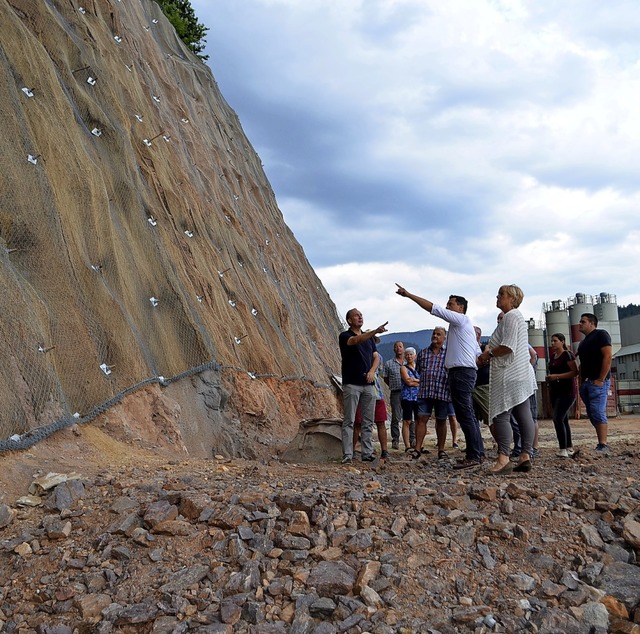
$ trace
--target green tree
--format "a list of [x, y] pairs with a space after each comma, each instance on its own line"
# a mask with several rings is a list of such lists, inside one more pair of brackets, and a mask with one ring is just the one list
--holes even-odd
[[191, 5], [189, 0], [155, 0], [159, 5], [167, 18], [175, 28], [178, 35], [191, 51], [204, 61], [209, 57], [201, 54], [205, 47], [206, 42], [205, 37], [208, 28], [199, 22]]

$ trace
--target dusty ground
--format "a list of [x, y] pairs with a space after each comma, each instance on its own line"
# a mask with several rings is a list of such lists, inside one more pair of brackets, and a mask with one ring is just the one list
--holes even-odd
[[[543, 634], [640, 634], [640, 482], [640, 417], [621, 417], [610, 422], [610, 456], [596, 455], [593, 429], [584, 421], [572, 422], [577, 459], [558, 459], [551, 421], [541, 421], [540, 455], [531, 473], [492, 477], [482, 468], [461, 473], [450, 468], [460, 453], [448, 448], [449, 459], [437, 461], [434, 451], [416, 462], [395, 451], [387, 464], [285, 464], [274, 458], [276, 446], [264, 447], [264, 457], [254, 460], [221, 457], [191, 459], [141, 440], [118, 441], [95, 424], [61, 432], [28, 451], [1, 455], [0, 542], [0, 631], [24, 634], [208, 633], [227, 634], [374, 634], [528, 632]], [[83, 485], [61, 485], [43, 497], [42, 507], [16, 505], [35, 477], [49, 472], [80, 473]], [[433, 432], [429, 434], [426, 447], [433, 447]]]
[[[19, 497], [25, 494], [34, 477], [49, 472], [67, 473], [73, 471], [89, 478], [102, 470], [129, 466], [148, 465], [149, 469], [160, 468], [170, 460], [176, 470], [180, 470], [180, 462], [194, 465], [194, 460], [187, 460], [181, 451], [173, 453], [167, 448], [150, 448], [143, 442], [120, 442], [102, 431], [98, 425], [90, 424], [74, 430], [64, 430], [43, 441], [27, 451], [0, 454], [0, 502], [12, 504]], [[621, 416], [610, 420], [609, 438], [611, 445], [629, 441], [632, 446], [640, 447], [640, 416]], [[573, 420], [571, 424], [575, 448], [586, 447], [592, 449], [596, 442], [592, 426], [586, 420]], [[553, 455], [556, 445], [556, 440], [552, 421], [543, 419], [540, 423], [540, 447], [545, 454]], [[433, 449], [436, 441], [432, 426], [426, 438], [425, 447]], [[264, 452], [270, 456], [275, 455], [283, 446], [276, 445]], [[292, 472], [303, 474], [307, 467], [292, 465]], [[392, 460], [403, 460], [402, 452], [392, 452]], [[329, 469], [326, 473], [327, 478], [334, 477], [335, 472]], [[487, 446], [491, 448], [491, 441], [484, 429]]]

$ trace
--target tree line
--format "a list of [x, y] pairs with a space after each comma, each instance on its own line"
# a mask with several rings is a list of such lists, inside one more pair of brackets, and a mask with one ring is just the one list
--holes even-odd
[[164, 14], [174, 27], [178, 35], [188, 48], [202, 60], [206, 61], [209, 56], [201, 54], [206, 44], [205, 36], [208, 28], [199, 22], [191, 5], [189, 0], [155, 0], [162, 10]]

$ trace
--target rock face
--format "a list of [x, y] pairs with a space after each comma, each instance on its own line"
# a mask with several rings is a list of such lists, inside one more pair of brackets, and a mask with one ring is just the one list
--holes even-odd
[[268, 426], [278, 420], [275, 433], [291, 436], [300, 418], [336, 414], [336, 399], [328, 375], [339, 370], [336, 335], [341, 326], [335, 308], [282, 217], [258, 157], [245, 136], [236, 115], [225, 102], [208, 67], [187, 51], [156, 4], [149, 0], [106, 0], [72, 3], [65, 0], [0, 0], [2, 51], [0, 58], [0, 110], [3, 114], [3, 133], [0, 137], [0, 327], [4, 355], [0, 379], [0, 438], [24, 433], [78, 412], [82, 417], [153, 377], [174, 377], [202, 365], [210, 371], [203, 379], [194, 378], [168, 394], [153, 379], [138, 407], [140, 418], [164, 420], [190, 451], [189, 431], [215, 423], [224, 427], [220, 442], [233, 451], [233, 420]]

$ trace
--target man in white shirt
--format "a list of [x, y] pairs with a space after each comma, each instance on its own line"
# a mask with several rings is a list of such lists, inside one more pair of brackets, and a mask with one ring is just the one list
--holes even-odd
[[409, 298], [431, 314], [444, 320], [450, 324], [445, 364], [448, 371], [451, 396], [456, 416], [465, 437], [466, 445], [466, 458], [454, 465], [454, 469], [464, 469], [479, 466], [484, 458], [484, 447], [480, 427], [474, 412], [472, 394], [475, 385], [477, 372], [477, 357], [481, 354], [473, 324], [466, 314], [468, 301], [463, 297], [451, 294], [445, 308], [437, 305], [430, 301], [411, 293], [398, 285], [397, 294]]

